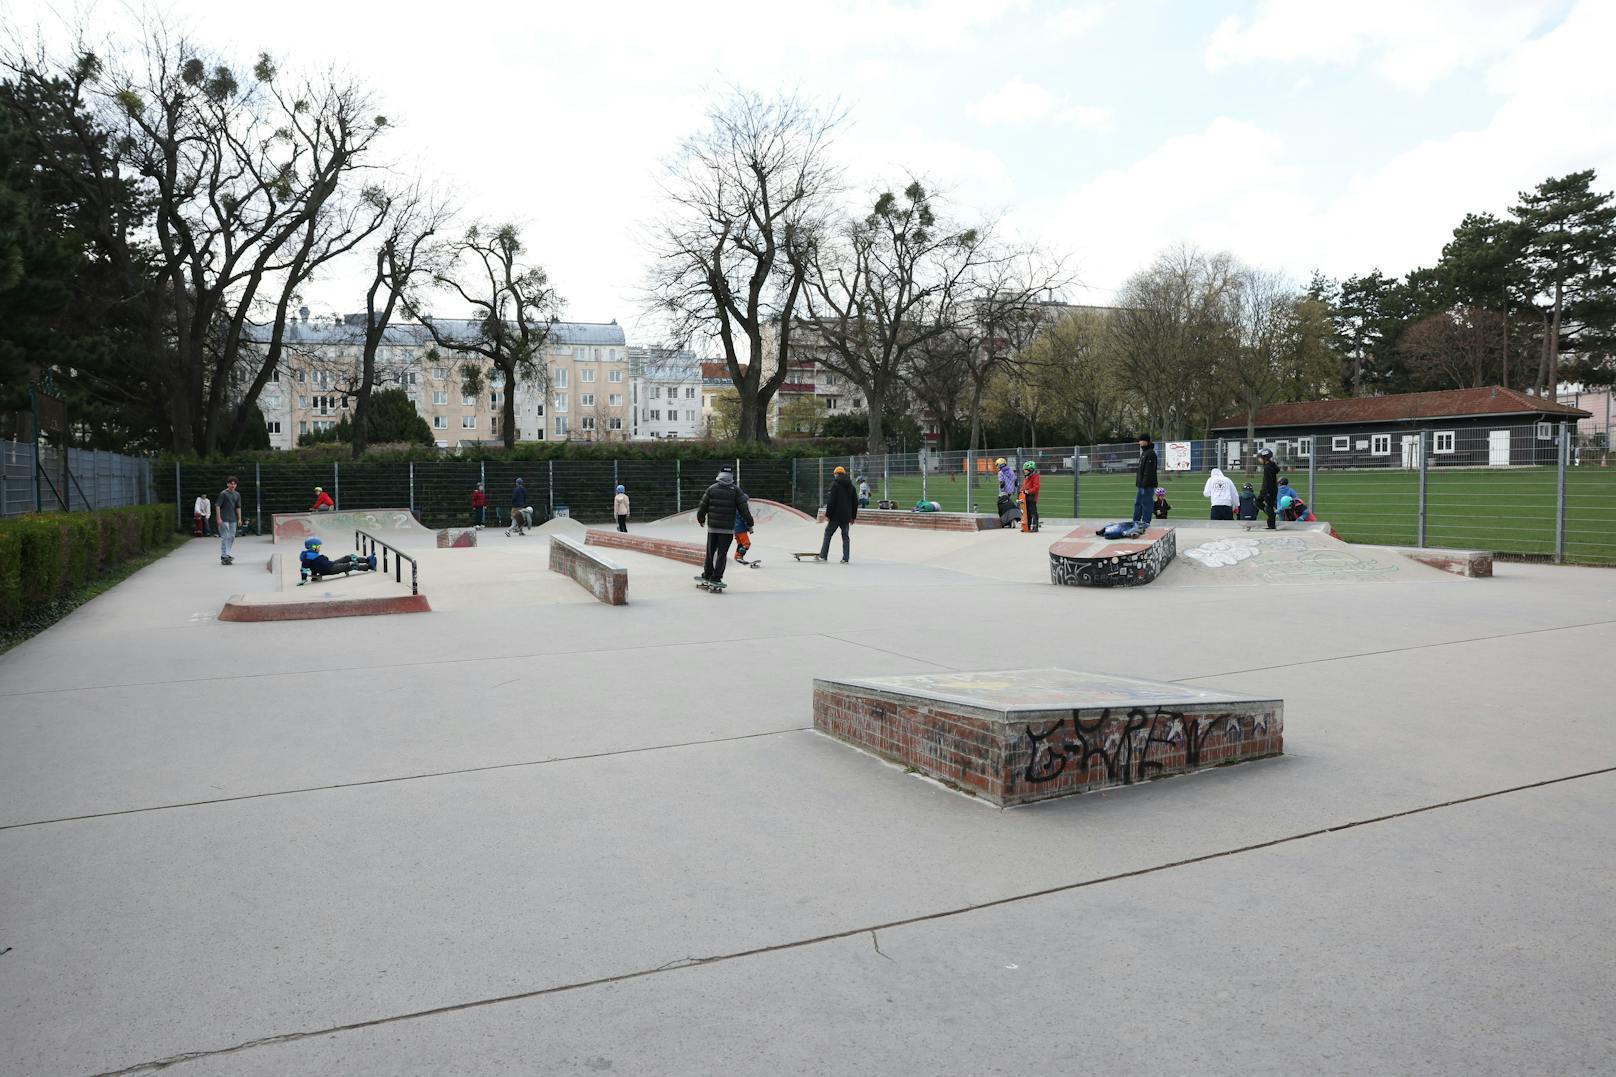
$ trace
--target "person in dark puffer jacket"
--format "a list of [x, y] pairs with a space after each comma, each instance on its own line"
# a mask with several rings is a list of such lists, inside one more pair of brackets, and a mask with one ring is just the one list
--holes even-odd
[[737, 520], [743, 522], [749, 531], [754, 525], [747, 496], [737, 485], [731, 468], [725, 467], [720, 472], [715, 483], [703, 494], [696, 511], [697, 524], [707, 528], [707, 543], [703, 573], [696, 579], [711, 583], [722, 584], [729, 549], [731, 545]]
[[827, 562], [832, 537], [838, 529], [841, 533], [842, 549], [842, 563], [848, 563], [850, 556], [849, 525], [856, 520], [858, 506], [856, 492], [844, 468], [836, 466], [832, 483], [826, 499], [825, 514], [827, 523], [818, 560]]

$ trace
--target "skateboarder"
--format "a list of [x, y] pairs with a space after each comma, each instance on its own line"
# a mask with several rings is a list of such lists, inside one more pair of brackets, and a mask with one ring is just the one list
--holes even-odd
[[850, 559], [850, 543], [849, 526], [856, 520], [858, 507], [855, 490], [844, 468], [839, 466], [834, 469], [831, 487], [827, 494], [825, 507], [826, 523], [821, 549], [818, 558], [820, 562], [828, 561], [832, 536], [839, 530], [841, 534], [842, 552], [841, 563], [848, 563]]
[[1232, 481], [1218, 468], [1214, 467], [1203, 488], [1203, 496], [1209, 500], [1211, 506], [1210, 519], [1215, 520], [1232, 521], [1235, 517], [1235, 512], [1240, 503], [1240, 495]]
[[1266, 529], [1273, 530], [1277, 529], [1275, 517], [1278, 497], [1278, 466], [1273, 460], [1272, 449], [1262, 448], [1257, 453], [1262, 469], [1262, 484], [1257, 496], [1256, 505], [1265, 515], [1267, 519]]
[[229, 475], [225, 488], [214, 502], [214, 513], [217, 530], [221, 540], [221, 564], [229, 565], [233, 563], [232, 550], [237, 528], [242, 521], [241, 498], [237, 488], [237, 478]]
[[728, 553], [738, 521], [744, 521], [749, 529], [754, 523], [745, 493], [738, 488], [731, 467], [725, 466], [700, 500], [696, 514], [696, 522], [707, 529], [707, 541], [703, 572], [695, 579], [711, 589], [721, 592]]
[[525, 528], [530, 521], [528, 514], [528, 493], [522, 478], [517, 478], [511, 497], [511, 522], [506, 531], [507, 536], [514, 532], [517, 536], [525, 534]]
[[[735, 559], [738, 563], [751, 564], [747, 556], [750, 550], [751, 542], [749, 535], [750, 528], [747, 522], [737, 514], [734, 530], [734, 539], [736, 547]], [[745, 496], [743, 490], [741, 495]]]
[[472, 526], [477, 529], [482, 529], [485, 523], [486, 497], [483, 483], [479, 482], [475, 486], [471, 496], [472, 516]]
[[1140, 433], [1137, 438], [1140, 450], [1139, 462], [1136, 474], [1136, 496], [1132, 518], [1137, 530], [1142, 531], [1148, 526], [1153, 510], [1154, 492], [1158, 483], [1157, 458], [1150, 433]]
[[376, 567], [376, 559], [373, 555], [365, 559], [354, 553], [332, 560], [321, 553], [322, 541], [317, 537], [311, 537], [305, 540], [304, 549], [300, 555], [300, 577], [315, 581], [325, 576], [348, 573], [354, 571], [373, 571]]
[[330, 495], [325, 492], [322, 487], [316, 486], [314, 490], [316, 496], [314, 503], [309, 511], [314, 512], [334, 510], [334, 502]]
[[628, 529], [626, 525], [630, 514], [630, 500], [623, 485], [619, 484], [615, 488], [613, 511], [616, 518], [618, 531], [626, 533]]
[[1037, 500], [1042, 483], [1034, 461], [1029, 460], [1023, 464], [1024, 478], [1022, 482], [1022, 492], [1025, 508], [1023, 526], [1027, 532], [1036, 532], [1040, 530]]
[[1255, 520], [1257, 516], [1257, 500], [1251, 484], [1247, 482], [1242, 485], [1238, 504], [1239, 508], [1238, 519], [1245, 521]]
[[194, 532], [197, 537], [204, 537], [208, 534], [211, 522], [212, 510], [211, 502], [206, 493], [201, 493], [196, 498], [193, 509]]

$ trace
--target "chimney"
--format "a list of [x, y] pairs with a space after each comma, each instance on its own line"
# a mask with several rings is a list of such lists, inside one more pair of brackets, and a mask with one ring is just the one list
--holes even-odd
[[309, 322], [310, 314], [310, 309], [305, 305], [298, 308], [298, 318], [301, 323], [306, 324]]

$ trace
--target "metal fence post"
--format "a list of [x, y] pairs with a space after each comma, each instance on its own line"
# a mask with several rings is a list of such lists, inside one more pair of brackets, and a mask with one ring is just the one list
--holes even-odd
[[1422, 548], [1426, 546], [1427, 526], [1427, 498], [1428, 474], [1427, 431], [1421, 430], [1418, 435], [1417, 445], [1419, 458], [1418, 497], [1417, 546]]
[[926, 466], [929, 457], [923, 452], [918, 458], [920, 466], [922, 485], [922, 500], [929, 500], [928, 479], [928, 470]]
[[613, 493], [615, 496], [616, 488], [620, 484], [619, 467], [618, 459], [614, 457], [613, 462]]
[[412, 515], [415, 513], [416, 506], [415, 487], [415, 461], [409, 461], [409, 508]]
[[890, 454], [883, 455], [883, 485], [882, 500], [890, 500]]
[[1073, 474], [1073, 515], [1074, 519], [1081, 517], [1080, 506], [1080, 500], [1081, 446], [1074, 445], [1072, 458]]
[[333, 510], [339, 510], [341, 506], [340, 481], [340, 464], [334, 461], [333, 466]]
[[554, 460], [547, 461], [547, 490], [548, 518], [554, 518]]
[[734, 471], [736, 486], [741, 487], [741, 459], [737, 456], [734, 460]]
[[966, 507], [965, 511], [969, 514], [974, 511], [973, 507], [974, 503], [972, 486], [974, 481], [975, 467], [975, 458], [974, 449], [968, 449], [966, 455], [966, 486], [965, 495]]
[[1312, 442], [1308, 465], [1308, 506], [1317, 516], [1317, 496], [1316, 492], [1317, 476], [1318, 438], [1315, 436]]
[[262, 520], [262, 497], [261, 464], [255, 462], [255, 474], [254, 478], [255, 494], [255, 528], [259, 534], [263, 535]]
[[1567, 467], [1569, 456], [1568, 424], [1562, 420], [1559, 425], [1557, 464], [1557, 486], [1554, 551], [1553, 560], [1556, 564], [1563, 563], [1565, 546], [1566, 486]]
[[675, 507], [676, 513], [682, 512], [682, 473], [681, 460], [676, 457], [675, 464]]
[[[183, 491], [181, 485], [181, 464], [176, 460], [175, 465], [175, 482], [177, 529], [183, 532], [184, 528], [183, 515]], [[35, 473], [35, 512], [40, 512], [38, 474], [36, 466]]]
[[824, 504], [824, 458], [820, 457], [818, 461], [817, 497], [815, 505], [816, 509]]

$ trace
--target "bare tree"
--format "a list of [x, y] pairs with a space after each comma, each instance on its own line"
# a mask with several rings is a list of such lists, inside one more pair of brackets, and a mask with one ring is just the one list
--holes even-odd
[[[1334, 329], [1322, 300], [1302, 292], [1280, 273], [1237, 267], [1234, 286], [1228, 293], [1228, 317], [1232, 338], [1220, 365], [1225, 387], [1246, 417], [1248, 443], [1256, 443], [1256, 414], [1264, 406], [1282, 399], [1313, 399], [1326, 393], [1338, 372], [1337, 357], [1330, 343]], [[1248, 473], [1256, 466], [1254, 454], [1245, 455]]]
[[1503, 314], [1480, 308], [1462, 306], [1428, 316], [1407, 329], [1398, 340], [1398, 348], [1404, 355], [1411, 369], [1426, 388], [1441, 389], [1484, 386], [1498, 380], [1505, 363]]
[[698, 339], [717, 340], [739, 399], [739, 435], [742, 440], [768, 442], [768, 405], [787, 377], [792, 331], [807, 269], [805, 247], [838, 181], [827, 151], [829, 138], [840, 123], [840, 113], [819, 109], [792, 96], [768, 100], [736, 90], [709, 112], [707, 129], [691, 137], [669, 166], [663, 187], [669, 211], [652, 229], [656, 262], [649, 273], [648, 308], [666, 318], [675, 347], [683, 347]]
[[945, 332], [934, 334], [919, 342], [911, 350], [903, 376], [911, 394], [931, 412], [938, 425], [939, 449], [945, 452], [951, 449], [952, 431], [971, 386], [969, 359], [972, 343], [949, 326]]
[[356, 399], [353, 420], [353, 454], [356, 459], [368, 448], [370, 395], [377, 381], [377, 358], [381, 343], [398, 309], [416, 306], [413, 296], [418, 287], [446, 271], [445, 257], [449, 249], [439, 241], [440, 233], [453, 214], [445, 202], [417, 183], [402, 190], [381, 193], [388, 219], [373, 255], [371, 280], [367, 288], [361, 344], [361, 361], [354, 393]]
[[1054, 412], [1070, 421], [1084, 441], [1092, 443], [1104, 440], [1117, 429], [1127, 405], [1119, 375], [1117, 348], [1111, 324], [1111, 312], [1085, 308], [1071, 308], [1064, 312], [1027, 347], [1024, 366], [1032, 370], [1046, 389]]
[[482, 391], [481, 363], [485, 363], [504, 376], [501, 434], [506, 449], [515, 448], [515, 400], [519, 381], [526, 380], [548, 402], [550, 383], [544, 352], [563, 303], [540, 266], [524, 264], [525, 247], [514, 223], [495, 226], [475, 225], [449, 247], [450, 264], [432, 275], [433, 282], [470, 306], [473, 315], [469, 320], [438, 322], [422, 313], [418, 299], [407, 292], [402, 297], [407, 312], [420, 319], [437, 345], [474, 361], [462, 366], [465, 392]]

